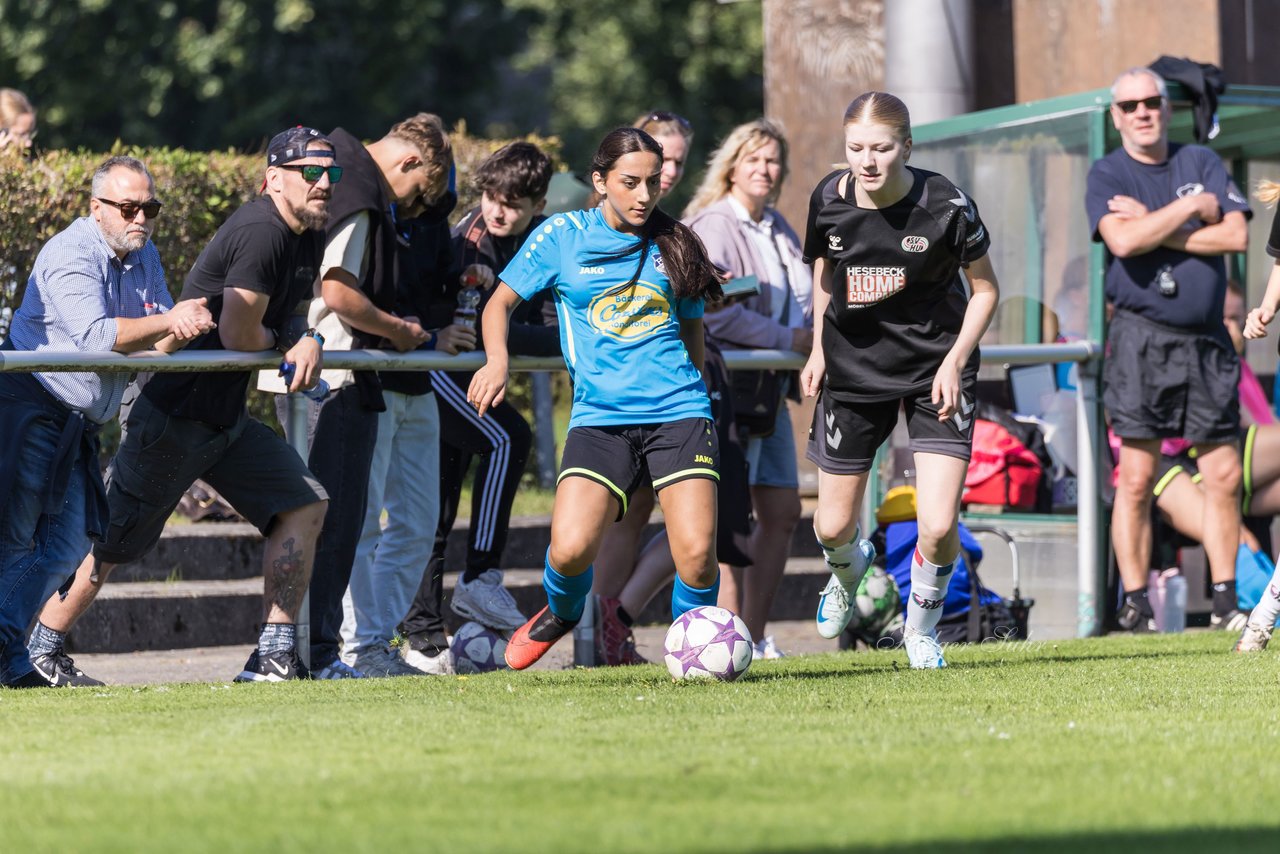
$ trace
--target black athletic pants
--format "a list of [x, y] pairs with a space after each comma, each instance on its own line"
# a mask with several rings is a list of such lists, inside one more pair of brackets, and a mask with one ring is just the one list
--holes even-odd
[[488, 410], [482, 419], [465, 399], [471, 373], [431, 371], [432, 382], [440, 408], [440, 514], [434, 549], [418, 592], [402, 624], [401, 633], [415, 645], [442, 644], [445, 632], [443, 613], [443, 579], [446, 542], [456, 519], [463, 482], [474, 455], [480, 457], [473, 485], [471, 523], [464, 579], [472, 581], [487, 569], [499, 567], [507, 538], [512, 504], [532, 446], [532, 431], [520, 412], [506, 401]]

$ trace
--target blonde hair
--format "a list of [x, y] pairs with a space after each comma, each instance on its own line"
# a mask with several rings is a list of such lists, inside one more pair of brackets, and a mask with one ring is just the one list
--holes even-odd
[[34, 115], [36, 111], [29, 100], [21, 91], [10, 88], [0, 88], [0, 129], [7, 129], [11, 127], [19, 116], [27, 114]]
[[853, 100], [846, 109], [843, 120], [843, 126], [861, 123], [884, 125], [892, 130], [899, 139], [905, 141], [911, 137], [911, 125], [909, 112], [904, 102], [892, 94], [876, 91], [870, 91], [862, 94]]
[[685, 219], [727, 196], [732, 186], [732, 174], [739, 162], [746, 156], [772, 141], [778, 143], [781, 167], [779, 177], [767, 201], [771, 205], [777, 200], [788, 173], [788, 146], [781, 125], [764, 118], [735, 127], [710, 157], [706, 173], [683, 214]]
[[1262, 179], [1256, 184], [1254, 194], [1257, 199], [1268, 207], [1273, 207], [1280, 198], [1280, 182], [1276, 182], [1269, 179]]
[[630, 126], [644, 131], [653, 137], [681, 135], [688, 143], [693, 139], [694, 132], [690, 123], [685, 119], [674, 113], [663, 111], [653, 111], [637, 118]]
[[408, 144], [417, 150], [422, 157], [431, 182], [430, 199], [438, 198], [447, 187], [448, 175], [453, 163], [452, 147], [442, 120], [435, 114], [423, 112], [394, 124], [386, 135]]

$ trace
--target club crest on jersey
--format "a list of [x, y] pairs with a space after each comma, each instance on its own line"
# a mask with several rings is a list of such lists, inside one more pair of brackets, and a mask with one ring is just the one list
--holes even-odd
[[908, 235], [901, 240], [901, 247], [904, 251], [912, 253], [921, 253], [927, 250], [930, 242], [923, 236]]
[[655, 252], [652, 257], [652, 261], [655, 269], [658, 273], [665, 275], [665, 262], [660, 252]]
[[863, 308], [877, 303], [903, 290], [906, 285], [906, 266], [849, 266], [847, 270], [847, 307], [853, 309]]
[[597, 332], [619, 340], [634, 340], [654, 333], [671, 317], [671, 305], [665, 293], [658, 286], [642, 281], [637, 281], [625, 289], [612, 289], [594, 298], [589, 304], [588, 315], [590, 325]]

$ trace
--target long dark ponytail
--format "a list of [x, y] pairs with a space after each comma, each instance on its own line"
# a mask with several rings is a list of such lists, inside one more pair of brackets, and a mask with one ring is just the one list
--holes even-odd
[[[656, 243], [661, 253], [666, 273], [677, 298], [699, 298], [710, 301], [723, 298], [721, 283], [724, 274], [708, 258], [703, 244], [694, 232], [659, 208], [655, 208], [641, 230], [641, 239], [636, 247], [614, 257], [625, 257], [638, 251], [640, 256], [636, 271], [626, 286], [634, 283], [643, 268], [649, 244]], [[664, 150], [653, 137], [638, 128], [624, 127], [610, 132], [602, 141], [592, 161], [591, 171], [605, 178], [623, 155], [642, 151], [654, 154], [661, 160]]]

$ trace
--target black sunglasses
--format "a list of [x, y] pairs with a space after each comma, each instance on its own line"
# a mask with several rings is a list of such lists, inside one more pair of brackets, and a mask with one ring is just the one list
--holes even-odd
[[300, 172], [303, 180], [314, 185], [327, 171], [330, 184], [335, 184], [340, 182], [343, 172], [343, 167], [335, 165], [330, 166], [316, 165], [293, 165], [285, 164], [277, 168]]
[[117, 208], [124, 219], [130, 221], [135, 219], [138, 212], [142, 211], [147, 219], [155, 219], [159, 214], [163, 204], [157, 200], [152, 200], [140, 203], [134, 202], [120, 202], [100, 197], [95, 197], [100, 202]]
[[680, 115], [671, 112], [663, 111], [656, 111], [649, 114], [646, 118], [643, 124], [647, 126], [652, 123], [664, 123], [673, 122], [677, 124], [684, 130], [691, 131], [691, 125], [689, 121]]
[[1139, 104], [1143, 105], [1149, 110], [1154, 111], [1160, 109], [1164, 102], [1164, 97], [1160, 95], [1156, 95], [1144, 99], [1115, 101], [1115, 106], [1119, 108], [1123, 114], [1131, 114], [1135, 112]]

